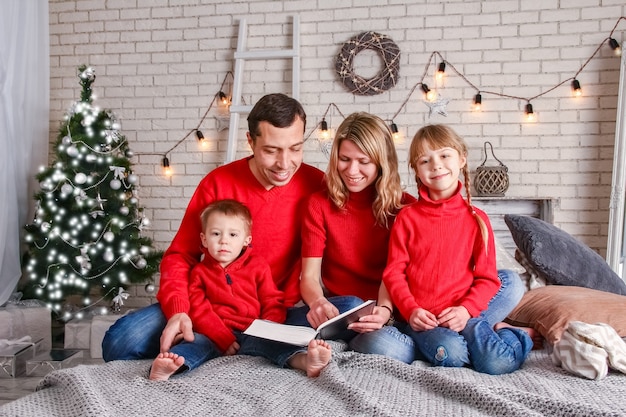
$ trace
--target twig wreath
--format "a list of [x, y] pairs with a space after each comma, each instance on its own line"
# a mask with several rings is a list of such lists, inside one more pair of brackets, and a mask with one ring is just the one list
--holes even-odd
[[[363, 32], [347, 41], [343, 46], [340, 53], [336, 56], [335, 67], [340, 79], [346, 88], [353, 94], [368, 95], [374, 95], [382, 93], [387, 90], [396, 85], [398, 79], [400, 55], [400, 48], [392, 39], [385, 35], [370, 31], [368, 32]], [[354, 59], [357, 54], [368, 49], [373, 50], [379, 53], [384, 63], [383, 67], [377, 75], [369, 79], [364, 78], [355, 73], [353, 66]]]

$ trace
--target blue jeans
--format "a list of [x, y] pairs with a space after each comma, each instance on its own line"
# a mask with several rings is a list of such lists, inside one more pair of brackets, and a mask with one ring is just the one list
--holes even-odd
[[[422, 359], [416, 348], [414, 341], [405, 331], [406, 323], [399, 323], [395, 326], [386, 326], [379, 330], [368, 333], [362, 333], [353, 338], [349, 343], [350, 348], [356, 352], [379, 354], [399, 360], [406, 363], [411, 363], [417, 359]], [[512, 311], [522, 298], [525, 290], [522, 282], [518, 274], [510, 270], [499, 270], [498, 275], [502, 286], [488, 304], [488, 309], [478, 315], [492, 326], [501, 321]]]
[[468, 320], [466, 327], [459, 333], [444, 327], [437, 327], [431, 330], [423, 331], [416, 331], [405, 324], [404, 332], [412, 338], [421, 357], [435, 366], [452, 367], [472, 366], [476, 371], [493, 375], [508, 373], [515, 371], [522, 365], [533, 346], [532, 340], [528, 334], [521, 329], [505, 328], [495, 331], [491, 325], [482, 318], [478, 317]]
[[[167, 321], [161, 310], [160, 305], [156, 303], [136, 311], [118, 319], [105, 334], [102, 344], [102, 353], [104, 361], [142, 359], [153, 359], [160, 353], [160, 337]], [[283, 367], [287, 364], [288, 359], [296, 353], [306, 351], [305, 347], [295, 346], [235, 333], [241, 348], [238, 353], [264, 357]], [[172, 347], [170, 351], [184, 357], [187, 369], [193, 369], [210, 359], [221, 356], [221, 352], [212, 341], [202, 334], [194, 333], [194, 342], [183, 341]]]
[[105, 334], [102, 343], [102, 353], [104, 361], [121, 360], [146, 359], [153, 359], [160, 353], [160, 340], [161, 334], [167, 324], [167, 320], [164, 315], [158, 303], [140, 309], [126, 315], [117, 320], [109, 329]]
[[[282, 367], [286, 366], [289, 359], [295, 354], [301, 352], [306, 352], [306, 347], [296, 346], [264, 339], [246, 335], [239, 332], [235, 332], [236, 339], [240, 346], [240, 348], [237, 354], [263, 357]], [[188, 342], [184, 341], [172, 347], [170, 351], [185, 358], [184, 368], [180, 369], [177, 374], [186, 371], [194, 369], [209, 360], [222, 356], [222, 352], [218, 348], [210, 339], [203, 335], [198, 333], [194, 333], [195, 338], [193, 342]]]

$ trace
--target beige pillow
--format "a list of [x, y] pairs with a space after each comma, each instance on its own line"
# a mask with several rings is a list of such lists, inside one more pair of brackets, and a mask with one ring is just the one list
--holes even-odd
[[626, 337], [626, 296], [611, 293], [582, 287], [555, 285], [549, 285], [526, 292], [518, 305], [509, 315], [505, 321], [515, 326], [532, 327], [540, 333], [551, 345], [557, 342], [570, 321], [579, 321], [591, 324], [600, 323], [605, 323], [614, 328], [621, 337]]

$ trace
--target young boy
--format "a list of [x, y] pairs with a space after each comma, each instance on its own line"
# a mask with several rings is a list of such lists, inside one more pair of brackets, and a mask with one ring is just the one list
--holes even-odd
[[265, 357], [281, 366], [287, 366], [305, 371], [309, 377], [316, 377], [331, 359], [330, 345], [320, 340], [311, 340], [307, 350], [294, 346], [245, 335], [241, 333], [257, 318], [280, 322], [284, 321], [286, 313], [282, 292], [278, 290], [272, 278], [269, 266], [264, 259], [252, 253], [251, 214], [247, 207], [238, 201], [227, 199], [213, 202], [201, 214], [202, 227], [201, 240], [205, 252], [202, 261], [195, 265], [191, 273], [189, 289], [190, 317], [193, 323], [194, 335], [193, 343], [183, 340], [173, 346], [169, 352], [161, 352], [153, 362], [149, 378], [153, 380], [166, 380], [171, 376], [197, 367], [206, 361], [223, 355], [246, 354]]

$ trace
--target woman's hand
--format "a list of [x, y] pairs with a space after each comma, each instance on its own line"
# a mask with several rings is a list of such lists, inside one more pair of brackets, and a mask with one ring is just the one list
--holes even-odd
[[379, 306], [375, 306], [373, 312], [373, 314], [361, 317], [357, 322], [352, 323], [347, 327], [350, 329], [360, 333], [365, 333], [370, 332], [381, 329], [389, 320], [391, 317], [391, 310], [385, 307]]
[[339, 310], [331, 303], [324, 297], [320, 297], [308, 306], [310, 310], [307, 314], [307, 319], [313, 328], [317, 329], [318, 326], [328, 320], [339, 315]]
[[465, 307], [461, 306], [453, 306], [445, 309], [439, 314], [438, 319], [440, 326], [449, 328], [451, 330], [458, 332], [462, 331], [465, 327], [467, 323], [471, 316]]
[[430, 330], [438, 326], [439, 324], [436, 316], [430, 312], [422, 308], [416, 308], [411, 314], [409, 320], [409, 324], [413, 330], [417, 331], [421, 331]]

